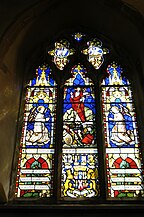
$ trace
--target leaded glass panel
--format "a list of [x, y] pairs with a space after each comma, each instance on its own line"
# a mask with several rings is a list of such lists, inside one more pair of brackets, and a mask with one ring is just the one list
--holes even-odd
[[91, 79], [86, 76], [86, 70], [79, 64], [72, 69], [72, 77], [65, 82], [64, 93], [63, 116], [63, 139], [62, 172], [61, 193], [62, 197], [79, 198], [84, 198], [99, 197], [99, 189], [98, 166], [98, 154], [96, 140], [96, 135], [95, 118], [96, 112], [95, 107], [96, 105], [94, 91], [94, 85]]
[[130, 82], [122, 74], [122, 68], [115, 63], [112, 63], [107, 69], [109, 76], [103, 80], [102, 85], [102, 101], [103, 115], [104, 133], [105, 141], [106, 159], [107, 181], [107, 192], [108, 198], [133, 198], [138, 197], [143, 194], [142, 160], [141, 153], [140, 145], [137, 126], [136, 115]]
[[26, 100], [24, 112], [24, 117], [20, 147], [19, 159], [16, 186], [16, 197], [48, 197], [52, 196], [53, 188], [53, 172], [54, 168], [53, 166], [55, 143], [55, 134], [56, 108], [57, 94], [56, 83], [50, 75], [50, 68], [44, 65], [36, 70], [36, 77], [32, 80], [31, 80], [27, 86], [26, 95]]

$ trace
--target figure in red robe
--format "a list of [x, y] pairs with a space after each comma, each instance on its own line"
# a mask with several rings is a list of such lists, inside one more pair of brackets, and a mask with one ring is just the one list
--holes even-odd
[[77, 87], [75, 90], [75, 92], [71, 92], [70, 102], [72, 103], [72, 107], [75, 112], [76, 110], [76, 112], [78, 115], [81, 121], [84, 122], [86, 121], [84, 109], [84, 96], [82, 91], [80, 87]]

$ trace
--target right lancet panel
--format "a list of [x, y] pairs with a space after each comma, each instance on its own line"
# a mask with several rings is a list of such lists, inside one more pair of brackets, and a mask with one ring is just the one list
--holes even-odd
[[130, 81], [129, 83], [128, 79], [122, 76], [122, 68], [115, 63], [108, 66], [107, 71], [109, 76], [102, 81], [102, 101], [103, 119], [104, 131], [105, 143], [106, 159], [107, 181], [107, 198], [135, 198], [143, 196], [143, 178], [141, 150], [140, 147], [141, 145], [139, 141], [137, 125], [136, 116], [131, 88]]

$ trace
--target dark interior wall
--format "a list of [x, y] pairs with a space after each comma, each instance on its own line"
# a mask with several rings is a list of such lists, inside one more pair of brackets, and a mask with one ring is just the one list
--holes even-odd
[[[9, 47], [8, 50], [3, 57], [3, 59], [1, 63], [0, 72], [0, 84], [1, 90], [0, 94], [1, 98], [0, 103], [1, 110], [0, 117], [0, 139], [1, 137], [0, 144], [0, 162], [1, 168], [0, 183], [2, 183], [7, 199], [8, 197], [9, 188], [10, 180], [10, 175], [12, 167], [12, 162], [15, 144], [16, 144], [16, 133], [18, 118], [19, 107], [22, 84], [23, 70], [23, 64], [19, 65], [18, 62], [18, 50], [22, 39], [24, 34], [23, 30], [19, 36], [17, 36], [17, 37]], [[22, 72], [19, 74], [18, 76], [18, 72]]]
[[[103, 35], [116, 45], [116, 49], [120, 52], [121, 57], [125, 56], [129, 56], [132, 63], [136, 71], [134, 76], [137, 81], [134, 85], [136, 92], [135, 98], [137, 105], [137, 109], [140, 115], [139, 122], [144, 121], [143, 106], [144, 102], [142, 82], [144, 75], [144, 63], [143, 59], [144, 53], [144, 35], [140, 28], [141, 28], [143, 21], [141, 18], [137, 26], [137, 14], [135, 17], [131, 17], [133, 14], [131, 10], [126, 8], [123, 4], [116, 3], [116, 0], [114, 0], [115, 4], [107, 4], [107, 1], [90, 0], [85, 2], [78, 0], [74, 0], [71, 2], [64, 0], [56, 0], [52, 1], [37, 1], [38, 3], [31, 6], [17, 17], [11, 24], [1, 39], [0, 44], [0, 77], [1, 97], [0, 106], [1, 110], [0, 119], [0, 134], [1, 138], [0, 145], [0, 182], [4, 189], [7, 200], [9, 191], [11, 171], [15, 172], [15, 163], [12, 167], [17, 135], [17, 128], [19, 108], [23, 76], [25, 75], [29, 76], [28, 70], [36, 64], [36, 62], [40, 62], [41, 53], [44, 45], [45, 44], [53, 43], [59, 35], [72, 30], [77, 31], [80, 29], [98, 33]], [[143, 131], [143, 126], [141, 129], [141, 135]]]
[[9, 26], [10, 25], [16, 21], [23, 11], [27, 10], [38, 2], [40, 1], [38, 0], [20, 0], [22, 1], [14, 0], [1, 0], [0, 3], [0, 24], [1, 22], [0, 29], [0, 37], [2, 37], [4, 32], [8, 30]]

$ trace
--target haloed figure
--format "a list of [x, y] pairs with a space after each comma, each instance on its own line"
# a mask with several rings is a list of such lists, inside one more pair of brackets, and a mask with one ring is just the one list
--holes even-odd
[[119, 146], [122, 146], [120, 145], [131, 143], [134, 139], [133, 131], [129, 130], [126, 129], [126, 124], [123, 112], [126, 112], [126, 109], [128, 113], [128, 109], [125, 108], [121, 106], [119, 109], [117, 106], [113, 106], [111, 109], [112, 115], [113, 113], [113, 118], [111, 118], [109, 119], [115, 122], [115, 124], [113, 128], [112, 127], [111, 136], [111, 141], [115, 143]]
[[48, 135], [48, 130], [45, 125], [46, 118], [45, 117], [45, 112], [46, 108], [45, 107], [41, 105], [42, 106], [38, 106], [38, 107], [33, 109], [33, 110], [37, 110], [38, 111], [34, 111], [30, 113], [29, 118], [29, 122], [32, 121], [34, 122], [34, 126], [33, 129], [28, 131], [27, 133], [26, 140], [28, 145], [34, 145], [38, 144], [39, 145], [43, 145], [49, 142], [50, 140], [49, 136]]
[[71, 92], [70, 102], [72, 103], [72, 107], [76, 114], [82, 122], [86, 121], [84, 109], [84, 94], [80, 87], [77, 87], [75, 90], [75, 92]]

